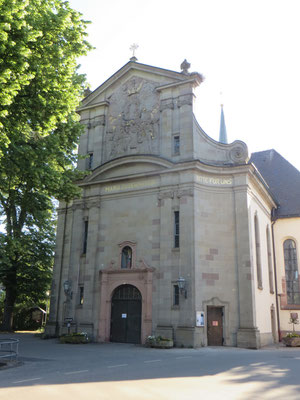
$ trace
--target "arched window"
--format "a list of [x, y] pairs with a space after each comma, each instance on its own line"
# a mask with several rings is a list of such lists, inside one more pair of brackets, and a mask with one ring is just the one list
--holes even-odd
[[122, 249], [121, 262], [121, 268], [124, 269], [130, 269], [132, 265], [132, 251], [131, 247], [127, 246], [126, 246]]
[[274, 293], [273, 273], [273, 269], [272, 256], [271, 247], [270, 232], [269, 227], [268, 225], [266, 231], [267, 249], [268, 262], [269, 280], [269, 287], [270, 293]]
[[254, 220], [255, 238], [256, 258], [257, 279], [257, 284], [259, 289], [261, 289], [263, 288], [262, 283], [262, 277], [261, 258], [260, 241], [259, 228], [258, 219], [256, 215], [255, 214]]
[[299, 274], [298, 269], [297, 252], [295, 240], [289, 239], [283, 243], [284, 251], [285, 275], [286, 279], [286, 283], [287, 303], [290, 304], [300, 304]]

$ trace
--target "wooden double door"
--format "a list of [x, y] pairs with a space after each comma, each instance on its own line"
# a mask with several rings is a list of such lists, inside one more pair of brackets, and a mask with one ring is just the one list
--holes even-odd
[[122, 285], [115, 289], [112, 297], [111, 314], [111, 322], [110, 339], [112, 342], [129, 343], [135, 343], [137, 344], [141, 342], [141, 322], [142, 300], [141, 295], [138, 289], [131, 285]]
[[211, 346], [222, 346], [223, 344], [223, 307], [207, 306], [207, 333], [208, 345]]

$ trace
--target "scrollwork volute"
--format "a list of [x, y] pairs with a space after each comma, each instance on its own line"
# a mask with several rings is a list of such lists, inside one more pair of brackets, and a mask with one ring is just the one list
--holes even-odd
[[243, 146], [242, 144], [237, 144], [230, 150], [229, 154], [230, 160], [237, 164], [243, 164], [247, 162], [248, 160], [248, 151], [246, 145]]

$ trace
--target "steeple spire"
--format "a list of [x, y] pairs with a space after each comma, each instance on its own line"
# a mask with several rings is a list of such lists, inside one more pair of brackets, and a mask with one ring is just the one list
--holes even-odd
[[221, 104], [221, 110], [220, 127], [219, 138], [219, 142], [226, 144], [228, 144], [226, 128], [224, 115], [223, 108], [223, 104]]

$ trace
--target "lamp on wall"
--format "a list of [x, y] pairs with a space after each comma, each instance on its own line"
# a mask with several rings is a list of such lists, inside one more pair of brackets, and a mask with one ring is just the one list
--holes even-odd
[[68, 298], [72, 299], [71, 284], [71, 282], [67, 280], [63, 283], [64, 292], [67, 298]]
[[185, 278], [181, 277], [179, 277], [177, 281], [178, 287], [180, 291], [181, 294], [184, 294], [184, 297], [187, 298], [186, 282]]

